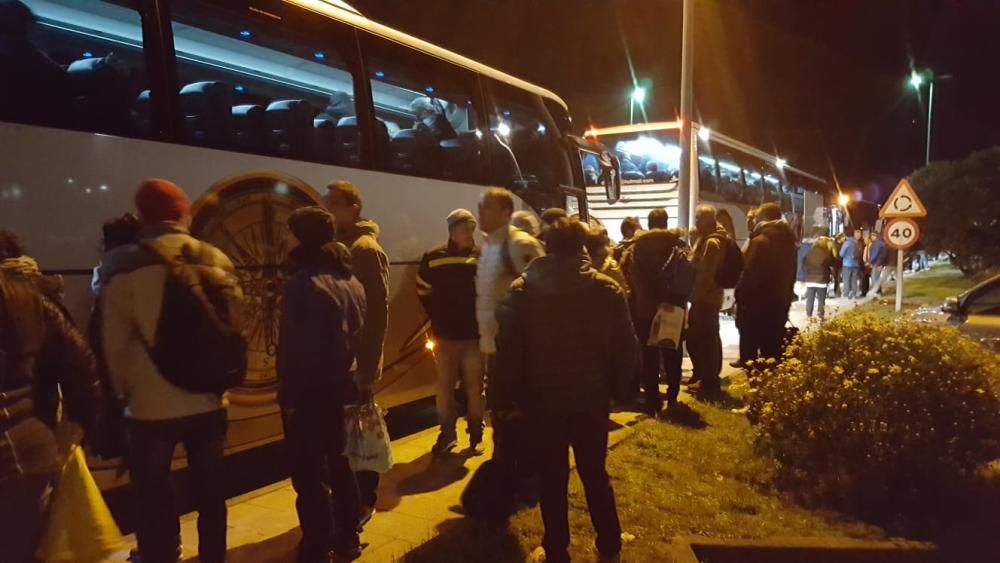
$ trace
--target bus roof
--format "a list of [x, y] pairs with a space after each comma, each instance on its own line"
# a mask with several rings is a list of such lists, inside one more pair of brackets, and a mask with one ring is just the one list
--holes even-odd
[[368, 19], [354, 8], [339, 0], [286, 0], [287, 2], [372, 33], [446, 61], [557, 102], [568, 111], [568, 106], [561, 98], [551, 91], [498, 70], [433, 44]]
[[[748, 144], [712, 130], [710, 140], [756, 157], [777, 168], [783, 169], [825, 185], [827, 181], [817, 176], [785, 164], [779, 167], [778, 163], [779, 157], [756, 148]], [[586, 131], [585, 136], [595, 138], [603, 136], [677, 129], [681, 128], [681, 121], [667, 121], [615, 126], [603, 128], [591, 128]], [[699, 130], [704, 126], [694, 121], [692, 125], [694, 132]]]

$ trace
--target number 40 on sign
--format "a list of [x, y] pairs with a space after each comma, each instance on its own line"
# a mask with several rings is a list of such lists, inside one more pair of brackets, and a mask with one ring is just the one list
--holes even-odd
[[884, 237], [886, 242], [891, 248], [900, 250], [910, 248], [916, 243], [919, 238], [920, 233], [918, 225], [912, 219], [904, 218], [899, 218], [891, 221], [884, 230]]

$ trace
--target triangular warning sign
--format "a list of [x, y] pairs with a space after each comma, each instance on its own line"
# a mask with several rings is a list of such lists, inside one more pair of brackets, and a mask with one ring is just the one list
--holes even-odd
[[926, 209], [908, 180], [904, 178], [897, 185], [885, 204], [880, 211], [880, 217], [889, 218], [918, 217], [925, 217], [927, 213]]

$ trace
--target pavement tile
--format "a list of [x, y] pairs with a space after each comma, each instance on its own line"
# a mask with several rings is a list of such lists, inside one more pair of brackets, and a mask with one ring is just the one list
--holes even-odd
[[419, 544], [399, 539], [395, 539], [390, 542], [370, 551], [366, 549], [358, 561], [365, 563], [394, 563], [396, 562]]

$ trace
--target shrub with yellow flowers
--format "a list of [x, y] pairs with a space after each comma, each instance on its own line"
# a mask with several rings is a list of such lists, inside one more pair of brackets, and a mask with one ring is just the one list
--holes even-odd
[[1000, 357], [950, 327], [917, 322], [911, 318], [889, 319], [852, 311], [798, 336], [788, 347], [781, 362], [758, 362], [751, 371], [750, 416], [757, 424], [759, 450], [774, 456], [781, 464], [783, 477], [808, 496], [874, 516], [927, 509], [941, 502], [974, 478], [977, 468], [1000, 457]]

